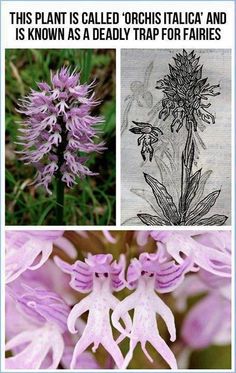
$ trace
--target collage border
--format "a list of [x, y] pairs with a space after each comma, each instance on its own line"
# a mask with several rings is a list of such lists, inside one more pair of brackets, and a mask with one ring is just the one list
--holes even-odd
[[[14, 227], [16, 226], [5, 226], [5, 156], [5, 147], [4, 142], [5, 138], [4, 134], [5, 130], [5, 99], [4, 95], [5, 77], [4, 71], [5, 61], [5, 49], [3, 44], [2, 35], [7, 30], [3, 30], [1, 23], [1, 57], [0, 66], [1, 76], [0, 87], [1, 109], [0, 108], [1, 121], [0, 154], [1, 154], [0, 173], [1, 201], [0, 224], [1, 230], [0, 234], [1, 250], [0, 260], [1, 270], [1, 293], [0, 297], [1, 317], [1, 326], [0, 330], [1, 344], [1, 363], [2, 365], [4, 353], [3, 349], [4, 343], [4, 323], [5, 319], [4, 310], [4, 304], [5, 294], [3, 277], [4, 271], [4, 234], [5, 230], [25, 230], [24, 226]], [[224, 226], [219, 229], [226, 230], [231, 230], [233, 239], [232, 246], [234, 251], [233, 256], [233, 263], [234, 283], [232, 289], [232, 313], [233, 317], [232, 334], [232, 367], [230, 370], [220, 369], [198, 369], [181, 369], [181, 372], [235, 372], [236, 366], [236, 354], [235, 343], [236, 339], [235, 320], [236, 301], [235, 292], [235, 286], [236, 278], [235, 269], [236, 265], [235, 258], [235, 244], [236, 240], [235, 217], [236, 206], [235, 167], [236, 163], [235, 140], [236, 135], [235, 112], [235, 98], [236, 76], [235, 72], [236, 50], [236, 44], [235, 37], [236, 33], [235, 22], [234, 23], [234, 49], [232, 49], [232, 78], [232, 98], [232, 146], [232, 179], [231, 184], [232, 188], [231, 195], [232, 201], [231, 226]], [[116, 226], [71, 226], [53, 227], [53, 229], [58, 230], [62, 229], [65, 230], [77, 229], [82, 230], [100, 230], [108, 228], [111, 230], [135, 230], [137, 227], [126, 227], [120, 225], [120, 190], [118, 191], [120, 184], [120, 177], [121, 163], [119, 150], [121, 145], [119, 131], [119, 125], [116, 131], [116, 195], [118, 198], [116, 205]], [[120, 76], [120, 54], [120, 48], [116, 48], [116, 95], [117, 99], [116, 112], [116, 123], [119, 123], [121, 111], [121, 101], [119, 88]], [[2, 7], [4, 3], [17, 1], [22, 2], [22, 0], [0, 0], [0, 16], [2, 21]], [[210, 0], [207, 2], [230, 2], [234, 3], [234, 15], [236, 16], [235, 11], [236, 5], [236, 0]], [[44, 230], [46, 226], [28, 226], [29, 230], [35, 229]], [[47, 370], [50, 372], [70, 372], [73, 370], [65, 369], [63, 370]], [[205, 0], [196, 0], [194, 1], [182, 0], [190, 5], [193, 2], [205, 2]], [[90, 2], [95, 0], [69, 0], [78, 3], [83, 2]], [[145, 372], [150, 370], [141, 369], [137, 370], [128, 370], [132, 372]], [[139, 226], [138, 230], [151, 230], [151, 227], [145, 227]], [[101, 372], [105, 370], [77, 370], [88, 372]], [[166, 370], [153, 369], [152, 371], [160, 373], [170, 371]], [[1, 372], [7, 372], [13, 370], [5, 370], [1, 364]], [[24, 2], [30, 4], [36, 0], [25, 0]], [[111, 0], [115, 2], [127, 2], [127, 0]], [[132, 2], [146, 2], [143, 0], [129, 0]], [[177, 227], [171, 229], [178, 231], [184, 229]], [[154, 2], [160, 3], [163, 1], [157, 0], [148, 0]], [[170, 227], [163, 227], [162, 230], [170, 230]], [[184, 230], [192, 230], [192, 227], [185, 227]], [[211, 231], [217, 230], [217, 227], [211, 227]], [[49, 0], [41, 0], [42, 3], [47, 3]], [[174, 1], [179, 2], [178, 0], [166, 0], [165, 2]], [[35, 370], [24, 370], [28, 372], [35, 372]], [[108, 369], [107, 372], [118, 371]], [[65, 0], [50, 0], [58, 2]], [[109, 0], [102, 0], [105, 2], [112, 2]], [[201, 230], [208, 230], [204, 226]]]

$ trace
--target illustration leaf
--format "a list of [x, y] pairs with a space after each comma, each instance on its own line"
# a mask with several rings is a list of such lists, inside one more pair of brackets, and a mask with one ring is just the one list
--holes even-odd
[[201, 199], [204, 192], [205, 186], [207, 182], [207, 181], [212, 173], [212, 170], [207, 170], [209, 171], [203, 172], [205, 173], [201, 176], [198, 189], [195, 196], [192, 200], [190, 204], [191, 205], [193, 205], [194, 202], [196, 206], [197, 205]]
[[187, 224], [190, 225], [194, 224], [194, 223], [209, 212], [211, 208], [215, 203], [220, 193], [220, 190], [218, 190], [211, 193], [198, 203], [190, 213], [187, 217]]
[[212, 216], [211, 217], [199, 220], [198, 220], [192, 225], [207, 226], [219, 226], [223, 225], [228, 218], [228, 217], [224, 215], [220, 215], [216, 214]]
[[167, 221], [163, 220], [158, 216], [153, 216], [149, 214], [145, 214], [146, 213], [142, 214], [137, 214], [137, 215], [141, 221], [145, 224], [149, 226], [156, 226], [171, 225], [170, 222], [165, 222]]
[[127, 129], [128, 125], [129, 121], [128, 123], [128, 115], [131, 108], [132, 102], [133, 102], [132, 98], [130, 98], [124, 111], [122, 123], [121, 130], [121, 134], [123, 134], [123, 132]]
[[147, 174], [144, 173], [145, 180], [152, 189], [154, 195], [158, 204], [162, 210], [163, 213], [167, 220], [171, 222], [175, 225], [179, 222], [179, 216], [176, 205], [175, 204], [172, 197], [167, 191], [164, 185], [162, 184], [157, 180], [151, 176]]
[[186, 211], [187, 211], [189, 207], [191, 202], [195, 196], [198, 188], [201, 176], [201, 169], [200, 169], [192, 176], [191, 176], [189, 184], [187, 189], [186, 198]]
[[152, 193], [143, 189], [137, 189], [131, 188], [130, 191], [140, 197], [145, 200], [156, 214], [161, 215], [163, 214], [161, 208], [156, 204], [156, 200]]
[[[162, 183], [166, 183], [171, 188], [170, 192], [172, 192], [171, 194], [176, 201], [179, 199], [178, 191], [177, 190], [174, 179], [173, 178], [173, 173], [171, 169], [167, 165], [160, 157], [156, 156], [154, 158], [160, 173]], [[171, 161], [171, 165], [173, 168], [172, 164], [173, 162], [171, 157], [170, 163]]]
[[134, 217], [132, 217], [127, 219], [121, 223], [122, 227], [124, 225], [128, 226], [126, 225], [132, 225], [130, 226], [135, 225], [141, 225], [140, 223], [140, 219], [136, 216]]
[[148, 66], [145, 72], [144, 79], [144, 89], [147, 90], [148, 88], [149, 81], [151, 73], [153, 69], [153, 62], [151, 62]]

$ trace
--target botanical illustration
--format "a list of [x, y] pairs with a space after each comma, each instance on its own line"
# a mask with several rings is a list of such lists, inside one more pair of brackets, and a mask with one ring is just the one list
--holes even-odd
[[[142, 191], [133, 188], [132, 191], [146, 200], [150, 205], [157, 204], [155, 216], [144, 212], [136, 214], [144, 224], [161, 226], [170, 225], [223, 225], [229, 217], [219, 214], [207, 215], [220, 197], [221, 189], [216, 189], [206, 195], [205, 186], [212, 172], [208, 169], [196, 168], [200, 157], [200, 148], [207, 149], [203, 139], [205, 127], [215, 123], [215, 116], [210, 112], [211, 100], [220, 94], [220, 84], [210, 84], [208, 77], [204, 77], [204, 67], [200, 62], [200, 58], [194, 51], [188, 52], [184, 50], [173, 56], [174, 63], [169, 65], [169, 73], [155, 83], [155, 88], [163, 93], [162, 101], [152, 107], [148, 114], [147, 122], [129, 119], [130, 125], [129, 131], [138, 136], [136, 145], [141, 146], [141, 155], [146, 164], [153, 162], [154, 156], [161, 178], [144, 171], [145, 182], [151, 189], [154, 198], [147, 198]], [[181, 151], [181, 142], [173, 145], [173, 137], [180, 138], [184, 145]], [[166, 129], [166, 121], [170, 118], [170, 129]], [[160, 138], [165, 139], [161, 146], [157, 143]], [[150, 124], [156, 116], [155, 124]], [[168, 189], [165, 182], [169, 178]], [[180, 180], [180, 185], [176, 185], [176, 180]], [[199, 136], [199, 129], [203, 133]]]
[[26, 231], [7, 230], [6, 235], [6, 260], [5, 264], [6, 286], [6, 312], [5, 316], [6, 346], [5, 368], [15, 371], [21, 369], [40, 370], [71, 369], [75, 370], [110, 369], [212, 369], [216, 368], [231, 369], [231, 235], [230, 231], [90, 231], [35, 230]]

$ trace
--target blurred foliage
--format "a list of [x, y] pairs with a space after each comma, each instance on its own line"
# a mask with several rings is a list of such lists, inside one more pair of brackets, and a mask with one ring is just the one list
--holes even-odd
[[[108, 149], [101, 155], [91, 154], [87, 164], [92, 171], [99, 172], [98, 176], [86, 178], [71, 190], [66, 189], [65, 196], [65, 225], [115, 225], [115, 112], [116, 108], [115, 99], [115, 50], [108, 49], [104, 50], [48, 49], [7, 49], [6, 54], [6, 225], [50, 225], [54, 224], [55, 197], [47, 195], [44, 189], [31, 185], [36, 171], [33, 167], [24, 165], [22, 161], [18, 160], [15, 153], [18, 130], [18, 122], [23, 119], [16, 111], [19, 98], [28, 93], [31, 88], [37, 89], [36, 83], [42, 81], [48, 82], [50, 78], [50, 71], [55, 71], [64, 65], [81, 71], [81, 79], [82, 83], [96, 79], [95, 97], [103, 102], [93, 110], [92, 115], [101, 115], [105, 116], [105, 122], [100, 125], [100, 129], [103, 131], [102, 138], [106, 143]], [[55, 183], [51, 189], [55, 191]]]
[[[78, 254], [77, 259], [82, 260], [86, 257], [88, 252], [94, 254], [105, 253], [111, 253], [115, 259], [118, 259], [120, 254], [125, 254], [127, 264], [131, 258], [138, 257], [141, 252], [156, 253], [156, 243], [151, 237], [144, 246], [138, 248], [135, 231], [110, 231], [111, 236], [116, 239], [115, 243], [108, 242], [102, 231], [65, 231], [64, 236], [76, 247]], [[211, 346], [201, 350], [192, 351], [189, 356], [187, 369], [230, 369], [231, 365], [231, 346]], [[157, 319], [158, 327], [160, 334], [165, 340], [175, 355], [178, 360], [184, 352], [185, 346], [180, 336], [181, 326], [186, 314], [197, 301], [201, 299], [201, 296], [196, 296], [188, 299], [188, 306], [186, 311], [181, 313], [176, 310], [175, 301], [171, 294], [157, 294], [171, 309], [174, 314], [177, 334], [177, 340], [173, 343], [169, 342], [169, 334], [166, 326], [163, 320], [159, 316]], [[129, 365], [129, 369], [169, 369], [168, 365], [151, 345], [147, 342], [147, 349], [154, 360], [152, 364], [144, 354], [139, 343], [135, 349], [133, 358]], [[95, 356], [102, 368], [114, 368], [113, 360], [110, 363], [110, 356], [101, 345], [97, 351]], [[129, 341], [126, 337], [119, 345], [124, 356], [127, 354], [129, 347]], [[126, 288], [114, 295], [121, 300], [132, 292]], [[60, 249], [55, 248], [54, 252], [63, 259], [72, 263], [71, 259], [65, 256]], [[85, 295], [76, 293], [79, 302]], [[114, 330], [114, 336], [118, 335], [116, 330]], [[85, 322], [87, 316], [83, 317]]]

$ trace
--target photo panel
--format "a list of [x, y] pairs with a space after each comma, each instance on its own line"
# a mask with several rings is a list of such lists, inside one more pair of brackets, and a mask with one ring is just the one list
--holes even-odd
[[6, 349], [5, 369], [24, 369], [110, 369], [211, 369], [220, 368], [225, 370], [231, 367], [231, 232], [226, 230], [157, 231], [118, 231], [79, 231], [47, 230], [18, 230], [6, 229], [6, 259], [5, 263], [6, 285], [6, 309], [5, 313]]
[[115, 225], [116, 197], [116, 138], [115, 134], [116, 128], [115, 120], [116, 106], [115, 96], [116, 84], [116, 53], [114, 49], [7, 49], [5, 54], [6, 72], [6, 175], [6, 225]]

